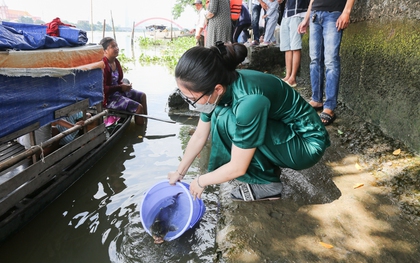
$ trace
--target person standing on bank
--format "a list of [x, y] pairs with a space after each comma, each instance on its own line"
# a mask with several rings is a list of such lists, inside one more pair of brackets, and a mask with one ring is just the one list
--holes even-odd
[[249, 35], [248, 28], [250, 27], [251, 23], [251, 17], [248, 8], [245, 4], [242, 4], [242, 6], [240, 16], [234, 29], [233, 36], [233, 41], [231, 42], [235, 43], [238, 42], [238, 38], [239, 38], [242, 33], [246, 39], [246, 40], [250, 37]]
[[[309, 4], [309, 0], [286, 0], [285, 9], [282, 22], [280, 26], [280, 51], [285, 52], [286, 76], [282, 79], [293, 88], [297, 86], [296, 80], [296, 76], [300, 65], [301, 58], [302, 40], [302, 36], [297, 29], [299, 25], [302, 21], [306, 14]], [[283, 2], [283, 0], [278, 1]]]
[[232, 41], [232, 24], [230, 10], [230, 0], [210, 0], [210, 1], [206, 15], [206, 18], [208, 21], [206, 39], [205, 37], [206, 47], [211, 47], [216, 41], [220, 41], [227, 42]]
[[277, 0], [264, 0], [268, 7], [264, 16], [263, 17], [265, 20], [264, 42], [259, 44], [262, 46], [272, 45], [276, 44], [276, 39], [274, 35], [275, 29], [277, 25], [277, 23], [279, 15], [278, 10], [279, 4]]
[[[104, 65], [103, 76], [104, 96], [104, 100], [103, 104], [105, 108], [107, 108], [141, 114], [147, 115], [147, 99], [145, 93], [132, 89], [132, 84], [123, 82], [123, 70], [117, 58], [119, 51], [118, 45], [114, 39], [110, 37], [105, 37], [100, 42], [104, 50], [104, 54], [103, 61]], [[140, 116], [135, 116], [135, 124], [142, 125], [146, 123], [146, 119]]]
[[252, 26], [253, 38], [252, 45], [257, 47], [260, 43], [260, 29], [261, 9], [263, 9], [265, 13], [265, 11], [268, 7], [266, 3], [262, 0], [252, 0], [252, 12], [251, 17], [252, 21], [251, 22]]
[[210, 48], [194, 47], [186, 51], [179, 60], [175, 70], [175, 76], [180, 96], [194, 109], [201, 112], [197, 127], [187, 146], [183, 157], [176, 171], [168, 173], [169, 184], [173, 184], [183, 179], [193, 161], [205, 145], [210, 135], [212, 143], [208, 169], [208, 173], [200, 175], [190, 183], [190, 191], [194, 198], [200, 198], [207, 185], [218, 184], [235, 179], [245, 183], [232, 191], [232, 199], [246, 201], [270, 199], [278, 199], [282, 190], [282, 184], [279, 177], [280, 166], [298, 170], [309, 168], [319, 161], [330, 144], [329, 135], [314, 109], [293, 89], [276, 76], [252, 70], [236, 70], [237, 66], [246, 58], [247, 52], [245, 45], [237, 43], [229, 44], [218, 42]]
[[197, 13], [197, 19], [195, 27], [195, 32], [196, 44], [199, 46], [204, 46], [205, 42], [204, 37], [204, 30], [207, 24], [205, 11], [203, 7], [202, 2], [201, 0], [194, 0], [196, 1], [192, 4], [195, 6]]
[[[324, 125], [330, 125], [336, 118], [334, 111], [337, 105], [337, 101], [341, 69], [340, 60], [340, 48], [343, 31], [350, 24], [350, 14], [355, 0], [311, 0], [309, 6], [307, 14], [298, 27], [298, 33], [306, 33], [307, 26], [310, 26], [309, 45], [311, 62], [310, 63], [310, 74], [312, 90], [311, 106], [318, 110], [324, 109], [320, 115], [319, 115]], [[324, 69], [325, 71], [325, 101], [323, 104], [324, 88]]]

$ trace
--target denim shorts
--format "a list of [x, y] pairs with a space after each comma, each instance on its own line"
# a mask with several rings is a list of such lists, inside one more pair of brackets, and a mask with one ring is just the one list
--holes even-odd
[[302, 49], [302, 34], [297, 33], [297, 29], [299, 25], [303, 20], [303, 17], [299, 16], [293, 16], [291, 17], [283, 18], [280, 28], [280, 51], [283, 51], [298, 50]]

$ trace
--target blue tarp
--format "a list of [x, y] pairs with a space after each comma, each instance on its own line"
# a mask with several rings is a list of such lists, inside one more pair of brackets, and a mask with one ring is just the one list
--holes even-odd
[[34, 75], [32, 77], [29, 69], [23, 69], [17, 75], [14, 69], [0, 69], [0, 110], [1, 114], [0, 127], [0, 137], [5, 136], [39, 121], [41, 126], [50, 123], [54, 120], [54, 111], [70, 105], [82, 100], [89, 98], [90, 105], [95, 105], [102, 102], [103, 98], [102, 91], [103, 87], [102, 82], [102, 69], [97, 69], [86, 71], [67, 69], [44, 70], [46, 74], [42, 75], [43, 69], [33, 69]]
[[66, 26], [59, 26], [60, 37], [54, 37], [46, 34], [47, 26], [30, 24], [7, 22], [3, 21], [0, 26], [0, 49], [5, 49], [28, 50], [51, 48], [66, 47], [85, 45], [88, 40], [86, 32], [79, 29]]

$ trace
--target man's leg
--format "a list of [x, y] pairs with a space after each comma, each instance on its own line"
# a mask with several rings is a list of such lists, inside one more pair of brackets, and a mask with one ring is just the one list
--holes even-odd
[[251, 16], [252, 21], [251, 21], [253, 33], [253, 39], [259, 43], [260, 34], [259, 29], [259, 23], [261, 11], [261, 5], [259, 5], [253, 4], [252, 9], [252, 18]]
[[324, 66], [323, 53], [324, 49], [323, 40], [323, 27], [320, 21], [319, 17], [321, 12], [311, 12], [310, 18], [314, 17], [314, 13], [316, 13], [316, 19], [310, 21], [310, 26], [309, 45], [311, 62], [310, 63], [310, 75], [312, 91], [312, 100], [313, 104], [311, 103], [312, 106], [322, 106], [323, 99], [324, 77]]
[[323, 16], [323, 23], [324, 55], [326, 75], [326, 82], [325, 93], [326, 99], [324, 105], [324, 109], [328, 109], [332, 111], [336, 108], [339, 88], [339, 84], [341, 68], [340, 63], [340, 47], [342, 36], [342, 30], [338, 31], [336, 27], [336, 22], [338, 18], [341, 14], [340, 12], [325, 12], [325, 16]]

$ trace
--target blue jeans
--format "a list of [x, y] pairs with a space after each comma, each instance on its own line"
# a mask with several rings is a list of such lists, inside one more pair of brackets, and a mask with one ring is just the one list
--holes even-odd
[[252, 22], [251, 20], [252, 28], [253, 32], [254, 40], [259, 41], [260, 35], [259, 29], [259, 25], [261, 10], [262, 8], [260, 4], [252, 4]]
[[[340, 73], [341, 69], [340, 60], [340, 47], [343, 30], [337, 31], [336, 26], [336, 22], [342, 12], [312, 11], [310, 17], [311, 20], [310, 25], [309, 45], [311, 62], [310, 63], [310, 74], [312, 90], [312, 101], [323, 103], [324, 87], [324, 77], [325, 79], [325, 95], [326, 99], [324, 103], [324, 108], [332, 110], [336, 109], [339, 87]], [[316, 19], [312, 19], [316, 13]], [[325, 78], [324, 75], [324, 69], [325, 71]]]

